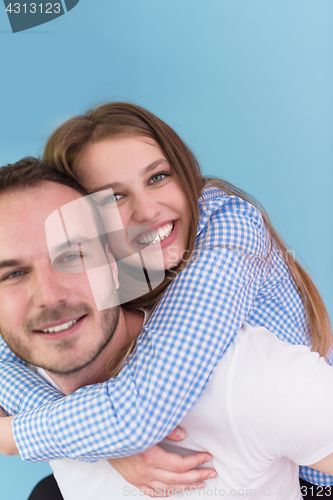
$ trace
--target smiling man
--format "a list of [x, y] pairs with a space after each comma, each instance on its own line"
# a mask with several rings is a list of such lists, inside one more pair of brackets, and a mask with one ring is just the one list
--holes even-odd
[[[124, 344], [141, 331], [144, 319], [144, 312], [133, 310], [125, 311], [119, 306], [117, 292], [118, 282], [117, 267], [108, 249], [97, 212], [81, 186], [74, 180], [56, 171], [50, 169], [37, 160], [30, 158], [1, 169], [0, 202], [1, 223], [0, 228], [0, 327], [1, 335], [13, 352], [56, 389], [67, 395], [86, 385], [104, 382], [109, 379], [109, 372], [113, 367], [110, 361]], [[110, 481], [114, 492], [116, 478], [121, 489], [125, 485], [130, 486], [105, 460], [91, 464], [82, 464], [69, 460], [51, 462], [65, 499], [77, 498], [77, 486], [85, 478], [89, 486], [89, 493], [86, 486], [82, 500], [109, 495], [105, 482]], [[192, 458], [177, 457], [176, 466], [185, 471], [204, 463], [209, 454], [201, 453]], [[207, 478], [211, 468], [204, 471], [193, 471], [190, 477], [178, 475], [178, 479], [189, 486]], [[160, 450], [164, 459], [170, 461], [170, 455]], [[50, 499], [50, 491], [45, 498]]]
[[[61, 206], [80, 198], [81, 194], [75, 191], [70, 187], [47, 181], [38, 184], [20, 189], [13, 189], [0, 196], [0, 211], [2, 215], [0, 262], [0, 326], [2, 335], [6, 342], [17, 355], [29, 363], [38, 364], [47, 370], [59, 376], [82, 371], [87, 367], [87, 375], [92, 369], [94, 360], [99, 359], [99, 367], [103, 367], [102, 359], [107, 360], [116, 347], [123, 342], [128, 332], [123, 327], [124, 317], [118, 306], [97, 312], [95, 301], [87, 274], [83, 272], [58, 272], [51, 265], [45, 233], [45, 220]], [[116, 289], [112, 281], [111, 265], [102, 285], [108, 288], [108, 293], [115, 295]], [[90, 209], [90, 220], [86, 218], [86, 224], [92, 228], [95, 224], [93, 209]], [[74, 253], [73, 247], [68, 247], [68, 256], [63, 255], [62, 260], [70, 259]], [[134, 312], [130, 314], [139, 319], [138, 327], [140, 328], [143, 314]], [[113, 338], [112, 348], [110, 342]]]

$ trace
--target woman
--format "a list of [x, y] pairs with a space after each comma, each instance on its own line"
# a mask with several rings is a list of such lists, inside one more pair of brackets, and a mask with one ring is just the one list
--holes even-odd
[[[160, 426], [152, 425], [137, 414], [138, 423], [147, 427], [147, 441], [138, 445], [139, 437], [126, 432], [126, 419], [112, 435], [96, 428], [82, 430], [78, 439], [82, 444], [79, 450], [65, 439], [67, 456], [99, 458], [110, 457], [110, 449], [119, 448], [112, 456], [137, 452], [159, 441], [172, 429], [189, 410], [203, 390], [213, 370], [244, 320], [254, 326], [265, 326], [281, 338], [297, 344], [309, 344], [322, 355], [328, 355], [331, 341], [331, 331], [327, 313], [318, 293], [309, 277], [297, 262], [287, 259], [288, 254], [283, 243], [271, 226], [266, 215], [250, 203], [249, 197], [226, 182], [202, 178], [196, 160], [183, 142], [168, 126], [146, 110], [127, 103], [111, 103], [68, 121], [51, 136], [45, 148], [45, 160], [53, 166], [78, 177], [89, 191], [106, 189], [113, 183], [115, 198], [99, 200], [103, 207], [116, 201], [124, 225], [156, 226], [164, 230], [163, 256], [167, 273], [163, 283], [144, 297], [133, 301], [125, 307], [157, 306], [144, 330], [154, 348], [145, 350], [140, 337], [129, 362], [136, 366], [136, 386], [141, 387], [140, 373], [154, 362], [156, 380], [170, 381], [166, 366], [172, 366], [174, 400], [171, 413], [165, 411], [169, 398], [162, 383], [159, 388], [142, 384], [143, 390], [137, 397], [149, 415], [152, 409]], [[56, 422], [57, 436], [47, 430], [59, 408], [75, 408], [78, 395], [74, 395], [55, 404], [55, 411], [48, 406], [40, 411], [46, 438], [38, 451], [34, 446], [35, 435], [30, 430], [37, 411], [15, 417], [13, 425], [17, 443], [24, 459], [45, 460], [63, 456], [62, 423]], [[167, 188], [170, 181], [178, 189], [183, 205], [175, 208], [167, 195], [162, 209], [152, 191]], [[2, 395], [1, 400], [5, 410], [12, 413], [14, 407], [23, 412], [32, 408], [28, 397], [18, 403], [16, 395]], [[126, 362], [112, 390], [120, 391], [126, 380], [132, 379]], [[96, 432], [103, 434], [103, 450], [94, 451]], [[49, 402], [48, 388], [41, 383], [37, 393]], [[115, 438], [118, 430], [131, 445], [126, 448]], [[138, 404], [133, 394], [128, 394], [129, 402], [134, 407]], [[12, 361], [11, 355], [5, 353], [1, 359]], [[25, 443], [28, 427], [31, 444]], [[157, 364], [153, 353], [164, 361]], [[27, 376], [26, 391], [32, 390]], [[99, 391], [99, 387], [90, 387], [90, 391]], [[156, 406], [149, 406], [152, 400], [157, 401]], [[167, 323], [169, 332], [163, 333]]]

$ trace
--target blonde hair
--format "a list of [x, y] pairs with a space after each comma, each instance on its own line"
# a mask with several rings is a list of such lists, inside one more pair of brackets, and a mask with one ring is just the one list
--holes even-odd
[[[208, 184], [215, 185], [227, 194], [237, 196], [257, 207], [260, 211], [271, 237], [281, 252], [303, 302], [311, 336], [312, 349], [325, 357], [332, 345], [332, 333], [330, 321], [325, 305], [316, 287], [308, 274], [296, 260], [288, 258], [288, 254], [285, 244], [273, 227], [266, 213], [260, 205], [248, 195], [229, 183], [220, 179], [203, 178], [196, 158], [187, 146], [169, 126], [149, 111], [131, 103], [121, 102], [112, 102], [89, 110], [84, 114], [72, 118], [57, 128], [47, 141], [44, 153], [44, 160], [51, 166], [77, 179], [77, 165], [80, 154], [88, 144], [95, 143], [111, 137], [124, 136], [146, 136], [154, 140], [158, 143], [177, 175], [189, 203], [190, 217], [189, 234], [186, 248], [190, 257], [195, 247], [196, 235], [199, 214], [198, 199], [203, 188]], [[187, 262], [182, 262], [171, 272], [167, 271], [165, 280], [155, 289], [144, 296], [125, 304], [124, 308], [134, 308], [150, 306], [155, 306], [173, 277], [185, 266]], [[123, 352], [130, 352], [128, 347], [124, 346]]]

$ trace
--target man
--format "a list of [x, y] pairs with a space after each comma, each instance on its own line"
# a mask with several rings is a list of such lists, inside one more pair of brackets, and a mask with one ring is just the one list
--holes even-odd
[[[34, 159], [28, 159], [8, 168], [8, 177], [0, 194], [1, 227], [0, 274], [0, 330], [5, 341], [18, 356], [32, 365], [43, 367], [37, 371], [52, 384], [65, 394], [69, 394], [83, 386], [108, 380], [109, 360], [130, 337], [140, 332], [143, 324], [143, 313], [138, 311], [124, 311], [117, 305], [116, 288], [118, 284], [117, 269], [111, 255], [107, 255], [94, 210], [82, 196], [85, 192], [75, 181], [45, 167]], [[62, 241], [63, 231], [59, 224], [60, 220], [58, 209], [65, 206], [70, 208], [79, 206], [80, 211], [71, 233], [72, 244]], [[181, 459], [184, 469], [196, 467], [204, 462], [210, 454], [204, 453], [191, 460]], [[192, 474], [190, 484], [196, 483], [207, 477], [209, 470]], [[103, 279], [96, 282], [93, 275], [95, 268], [103, 270]], [[101, 296], [99, 300], [99, 312], [96, 306], [96, 296]], [[80, 237], [80, 247], [72, 242]], [[71, 215], [74, 219], [78, 214], [74, 211]], [[101, 304], [107, 297], [108, 303]], [[45, 234], [46, 225], [48, 240]]]
[[[288, 495], [299, 499], [298, 470], [296, 463], [307, 465], [332, 474], [333, 430], [331, 424], [333, 409], [333, 370], [304, 346], [292, 346], [279, 340], [264, 328], [254, 328], [244, 324], [234, 342], [221, 362], [199, 400], [182, 422], [188, 436], [179, 451], [185, 454], [198, 449], [208, 449], [212, 451], [218, 475], [205, 490], [208, 496], [243, 496], [247, 490], [254, 497]], [[1, 237], [0, 260], [0, 329], [8, 344], [30, 363], [44, 367], [56, 385], [67, 394], [87, 383], [102, 382], [107, 377], [106, 364], [111, 353], [127, 339], [131, 332], [142, 328], [142, 313], [135, 311], [126, 315], [116, 308], [98, 312], [87, 273], [57, 272], [51, 265], [49, 254], [57, 253], [54, 246], [47, 246], [44, 231], [44, 223], [58, 208], [78, 199], [79, 195], [68, 187], [55, 185], [50, 179], [41, 183], [39, 177], [24, 187], [18, 185], [0, 194]], [[67, 461], [53, 463], [67, 498], [110, 498], [109, 487], [113, 488], [112, 499], [139, 494], [122, 480], [106, 462], [90, 465]], [[61, 253], [56, 257], [63, 265], [82, 256], [78, 253]], [[302, 395], [306, 389], [314, 404], [299, 418], [303, 408]], [[86, 224], [93, 224], [93, 215], [86, 216]], [[196, 487], [190, 494], [200, 497], [200, 492]], [[112, 284], [112, 273], [106, 279]], [[9, 454], [13, 444], [8, 440]], [[117, 327], [110, 328], [117, 318]], [[112, 303], [114, 296], [114, 288], [110, 298]], [[325, 400], [325, 413], [321, 411]], [[98, 473], [100, 481], [95, 482]]]

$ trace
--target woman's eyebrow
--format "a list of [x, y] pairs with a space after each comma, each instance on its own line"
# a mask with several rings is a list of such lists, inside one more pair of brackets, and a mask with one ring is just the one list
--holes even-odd
[[157, 168], [160, 164], [165, 163], [167, 163], [167, 161], [164, 157], [153, 162], [142, 170], [140, 174], [143, 176], [149, 173]]
[[[114, 182], [112, 183], [108, 183], [94, 188], [88, 191], [89, 195], [106, 189], [112, 188], [113, 190], [118, 189], [124, 186], [124, 183], [118, 182]], [[156, 160], [147, 166], [143, 168], [140, 174], [143, 177], [147, 174], [156, 169], [160, 164], [164, 163], [168, 163], [167, 159], [166, 158], [162, 158], [157, 160]]]

